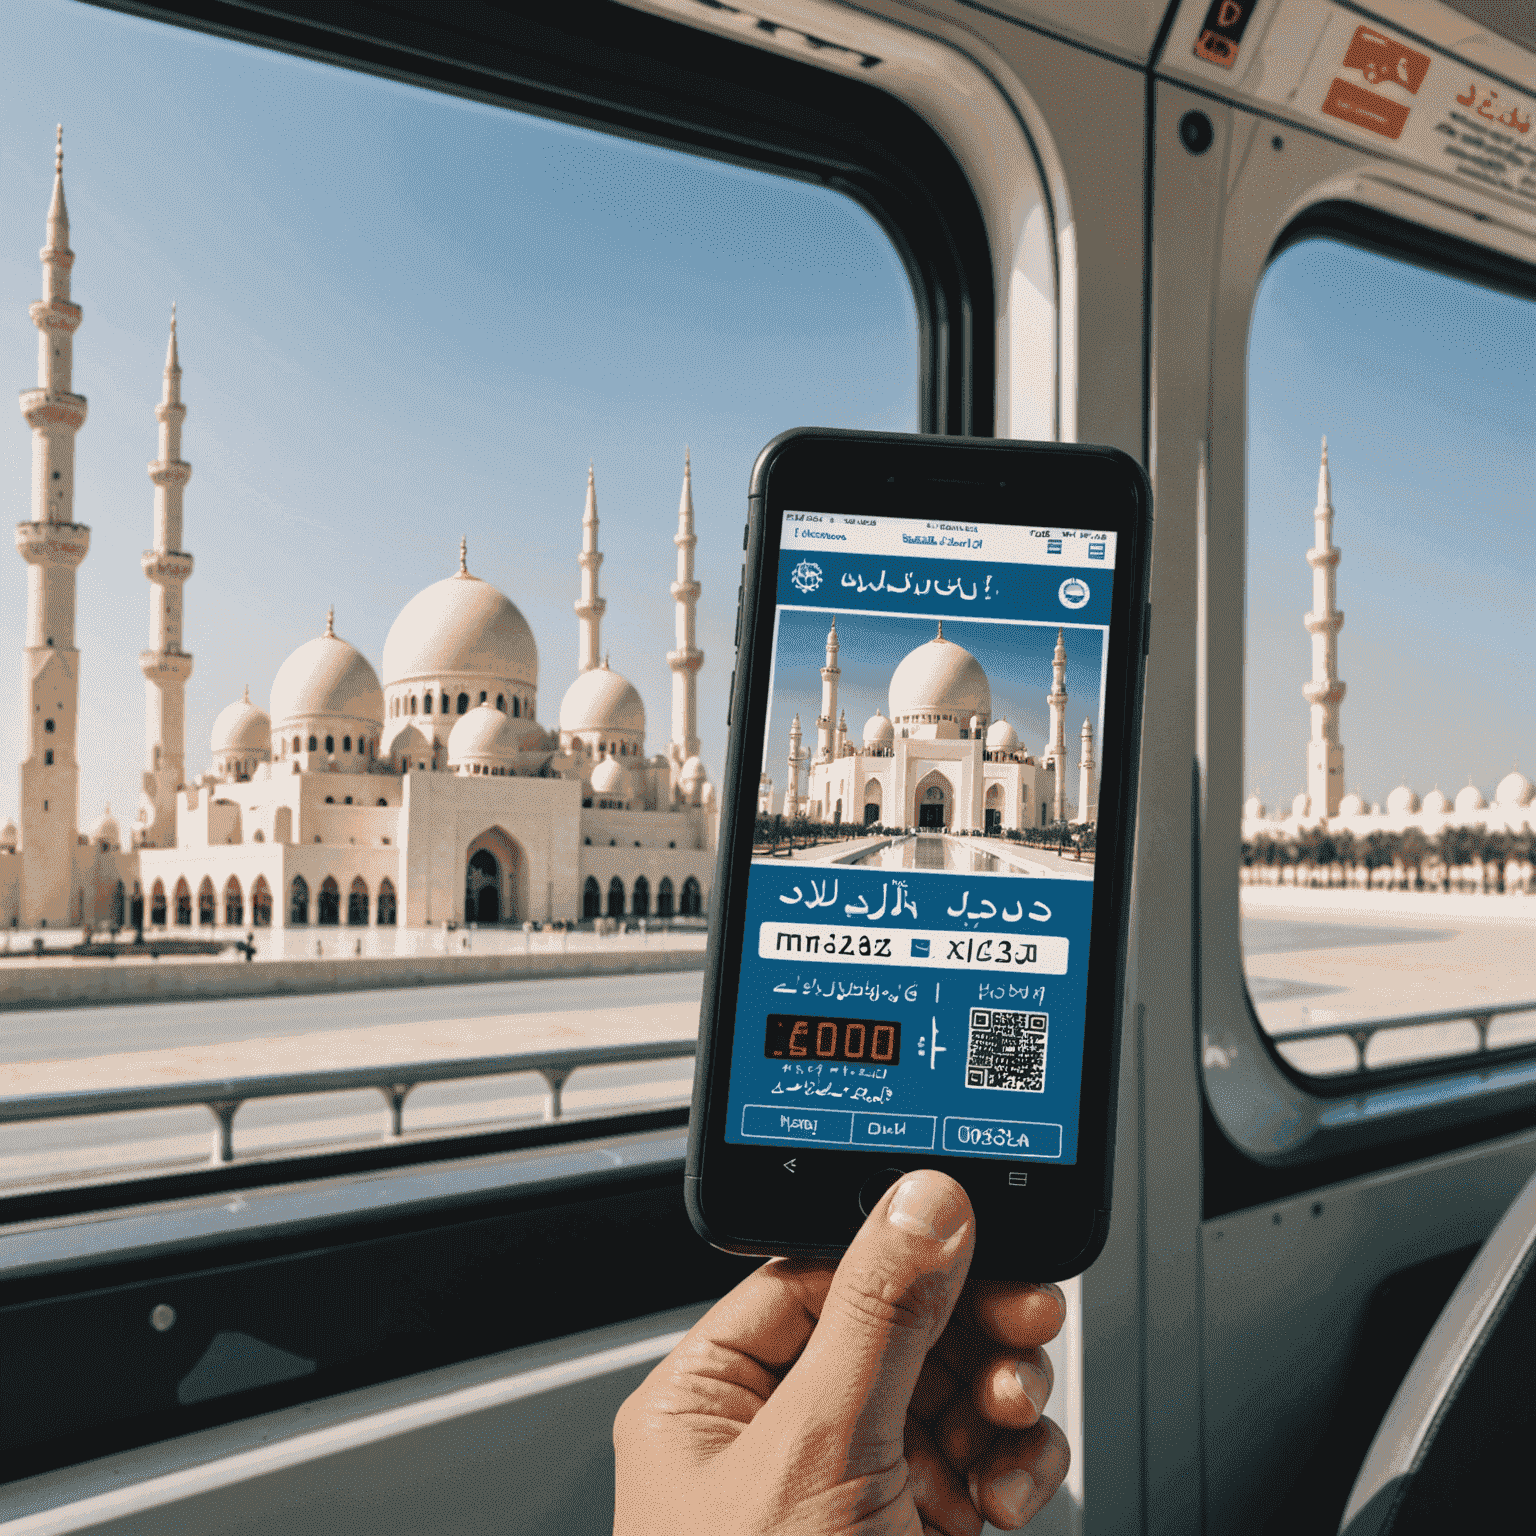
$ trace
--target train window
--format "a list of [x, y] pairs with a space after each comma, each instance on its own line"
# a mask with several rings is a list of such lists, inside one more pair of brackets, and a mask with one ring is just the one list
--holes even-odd
[[1528, 644], [1536, 541], [1528, 513], [1536, 487], [1529, 433], [1529, 358], [1536, 343], [1536, 301], [1336, 239], [1310, 238], [1286, 248], [1269, 267], [1257, 299], [1250, 338], [1244, 806], [1242, 811], [1241, 940], [1248, 995], [1261, 1026], [1282, 1061], [1329, 1094], [1379, 1074], [1418, 1075], [1442, 1063], [1536, 1043], [1536, 945], [1531, 942], [1536, 852], [1536, 661]]
[[[911, 430], [932, 424], [911, 261], [861, 202], [827, 185], [87, 7], [4, 5], [8, 58], [0, 114], [9, 153], [0, 168], [6, 246], [0, 288], [12, 377], [27, 386], [37, 347], [27, 317], [61, 338], [0, 447], [0, 473], [23, 522], [25, 559], [54, 568], [29, 599], [22, 559], [8, 564], [0, 652], [52, 715], [60, 761], [78, 765], [79, 825], [34, 815], [31, 774], [28, 708], [0, 723], [0, 755], [23, 761], [15, 834], [0, 838], [0, 946], [7, 998], [7, 1123], [0, 1126], [0, 1198], [197, 1169], [209, 1159], [234, 1164], [477, 1131], [666, 1108], [683, 1121], [713, 867], [746, 472], [763, 441], [798, 421]], [[28, 600], [75, 630], [48, 668], [23, 667]], [[434, 1060], [496, 1057], [499, 1079], [435, 1082]], [[539, 1053], [583, 1043], [571, 1021], [600, 1017], [588, 1062], [551, 1067]], [[379, 1077], [324, 1095], [337, 1064]], [[57, 1113], [59, 1093], [77, 1094], [73, 1126], [24, 1116]], [[147, 637], [121, 624], [144, 600], [154, 599]], [[211, 1075], [230, 1091], [213, 1101], [195, 1085]], [[411, 766], [403, 797], [378, 790]]]

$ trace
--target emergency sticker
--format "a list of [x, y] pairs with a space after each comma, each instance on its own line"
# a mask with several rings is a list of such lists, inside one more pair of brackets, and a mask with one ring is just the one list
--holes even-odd
[[[1389, 85], [1416, 96], [1430, 69], [1431, 56], [1402, 44], [1372, 27], [1357, 26], [1340, 64], [1341, 71], [1356, 72], [1365, 83], [1374, 87]], [[1399, 139], [1409, 119], [1411, 104], [1337, 75], [1331, 82], [1321, 108], [1324, 113], [1391, 140]]]

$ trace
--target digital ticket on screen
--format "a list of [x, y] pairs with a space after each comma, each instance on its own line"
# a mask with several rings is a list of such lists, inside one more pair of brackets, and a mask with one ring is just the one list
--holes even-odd
[[725, 1136], [734, 1143], [985, 1156], [1068, 1164], [1075, 1162], [1094, 875], [1096, 800], [1116, 536], [1102, 531], [787, 511], [783, 516], [772, 661]]

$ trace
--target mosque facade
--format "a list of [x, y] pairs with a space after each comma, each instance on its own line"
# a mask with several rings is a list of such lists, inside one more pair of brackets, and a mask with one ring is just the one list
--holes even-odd
[[1337, 606], [1337, 572], [1342, 552], [1332, 543], [1333, 510], [1327, 441], [1323, 439], [1314, 522], [1314, 543], [1305, 555], [1313, 573], [1313, 604], [1303, 621], [1312, 641], [1312, 676], [1302, 689], [1311, 713], [1311, 734], [1305, 750], [1307, 789], [1298, 791], [1288, 808], [1272, 812], [1255, 792], [1243, 807], [1242, 834], [1245, 839], [1285, 837], [1307, 828], [1328, 827], [1364, 838], [1373, 832], [1402, 832], [1414, 827], [1431, 836], [1453, 826], [1477, 826], [1492, 831], [1522, 832], [1536, 829], [1536, 787], [1516, 766], [1497, 783], [1491, 803], [1471, 780], [1451, 798], [1436, 786], [1422, 797], [1405, 782], [1392, 789], [1384, 803], [1369, 802], [1359, 790], [1345, 792], [1344, 748], [1340, 733], [1340, 709], [1346, 686], [1338, 675], [1337, 636], [1345, 621]]
[[[1006, 718], [994, 718], [990, 681], [976, 657], [937, 627], [935, 637], [907, 654], [894, 671], [888, 689], [889, 716], [878, 710], [864, 725], [859, 742], [852, 741], [838, 697], [840, 643], [834, 618], [827, 634], [815, 749], [806, 748], [799, 714], [790, 724], [782, 814], [817, 821], [937, 830], [1002, 833], [1068, 820], [1093, 821], [1096, 785], [1091, 722], [1083, 720], [1077, 803], [1069, 803], [1066, 792], [1070, 767], [1066, 742], [1067, 656], [1063, 631], [1058, 628], [1049, 696], [1050, 738], [1038, 755], [1030, 753]], [[767, 815], [775, 809], [772, 781], [765, 772], [759, 787], [759, 811]]]
[[17, 822], [0, 827], [0, 925], [25, 928], [99, 925], [179, 928], [432, 925], [702, 915], [707, 909], [717, 841], [718, 806], [699, 753], [694, 513], [686, 455], [677, 526], [671, 739], [663, 751], [648, 754], [645, 704], [602, 652], [599, 530], [594, 475], [589, 469], [579, 557], [578, 671], [551, 726], [539, 722], [539, 650], [525, 618], [505, 595], [472, 573], [463, 540], [455, 569], [407, 602], [384, 640], [382, 679], [362, 652], [336, 632], [334, 615], [277, 670], [266, 711], [244, 696], [217, 715], [210, 741], [210, 768], [193, 779], [186, 774], [185, 691], [194, 666], [182, 627], [182, 590], [195, 565], [184, 548], [183, 497], [192, 469], [181, 457], [181, 375], [174, 309], [159, 406], [152, 548], [141, 559], [150, 588], [149, 646], [138, 657], [146, 692], [146, 745], [139, 813], [125, 834], [109, 811], [86, 833], [78, 827], [78, 652], [74, 643], [75, 571], [88, 552], [90, 529], [73, 521], [74, 440], [88, 406], [73, 390], [72, 339], [83, 313], [69, 298], [72, 263], [59, 148], [43, 252], [43, 297], [29, 310], [40, 335], [38, 385], [20, 397], [33, 438], [32, 517], [17, 526], [16, 545], [28, 568], [25, 692], [28, 725]]

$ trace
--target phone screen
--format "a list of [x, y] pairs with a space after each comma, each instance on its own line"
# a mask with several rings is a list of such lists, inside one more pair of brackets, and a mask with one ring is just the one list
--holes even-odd
[[1090, 529], [791, 511], [782, 514], [771, 669], [729, 1084], [725, 1138], [732, 1143], [992, 1157], [1065, 1165], [1076, 1162], [1095, 877], [1094, 839], [1116, 534]]

